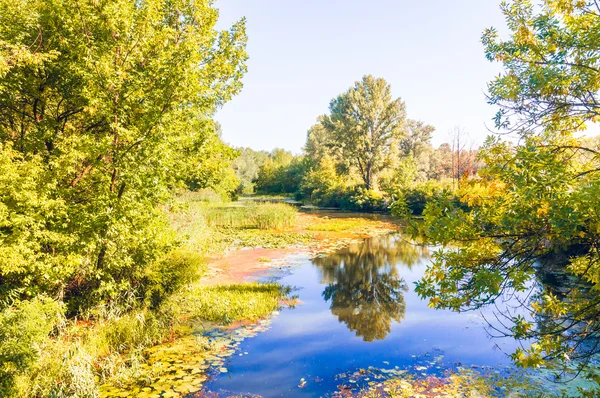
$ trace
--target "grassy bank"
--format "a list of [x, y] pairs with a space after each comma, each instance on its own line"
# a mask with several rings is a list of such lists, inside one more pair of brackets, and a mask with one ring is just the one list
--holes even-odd
[[295, 247], [309, 248], [319, 250], [330, 243], [336, 245], [342, 241], [388, 233], [399, 228], [395, 219], [382, 215], [366, 215], [358, 213], [321, 212], [309, 213], [301, 213], [293, 206], [282, 203], [257, 203], [247, 200], [223, 204], [199, 193], [187, 192], [179, 198], [180, 206], [186, 210], [172, 215], [172, 222], [181, 237], [185, 237], [184, 248], [210, 256], [217, 255], [227, 250], [259, 247], [271, 249]]
[[[10, 395], [27, 397], [50, 396], [59, 397], [138, 396], [142, 388], [149, 388], [150, 396], [169, 391], [181, 384], [182, 380], [168, 368], [161, 371], [152, 367], [161, 360], [151, 353], [152, 347], [166, 344], [179, 345], [183, 354], [193, 352], [196, 364], [200, 358], [213, 354], [216, 348], [194, 337], [194, 349], [190, 351], [188, 341], [193, 331], [208, 330], [215, 326], [225, 325], [235, 321], [256, 321], [266, 317], [279, 307], [280, 300], [286, 292], [277, 284], [246, 283], [226, 286], [212, 286], [190, 285], [172, 295], [158, 308], [132, 311], [125, 314], [112, 313], [101, 319], [91, 320], [67, 320], [46, 339], [39, 343], [39, 357], [30, 371], [17, 377]], [[37, 312], [19, 313], [21, 323], [32, 322]], [[154, 388], [159, 380], [163, 382], [160, 390]]]
[[202, 279], [210, 259], [239, 248], [293, 248], [325, 251], [363, 236], [387, 232], [394, 226], [380, 220], [364, 218], [356, 215], [340, 217], [325, 214], [315, 215], [299, 214], [296, 208], [282, 203], [258, 203], [251, 201], [222, 203], [198, 193], [184, 193], [169, 211], [170, 222], [179, 240], [179, 246], [143, 275], [146, 288], [141, 297], [131, 297], [131, 309], [112, 307], [109, 303], [75, 319], [67, 319], [61, 314], [65, 312], [56, 301], [40, 299], [25, 303], [0, 315], [2, 324], [0, 354], [3, 364], [0, 396], [36, 397], [159, 396], [174, 396], [200, 389], [205, 372], [216, 369], [223, 371], [220, 363], [247, 334], [214, 338], [207, 337], [204, 333], [232, 322], [260, 322], [254, 332], [264, 326], [265, 319], [277, 309], [288, 292], [278, 284], [238, 283], [223, 285], [206, 285]]

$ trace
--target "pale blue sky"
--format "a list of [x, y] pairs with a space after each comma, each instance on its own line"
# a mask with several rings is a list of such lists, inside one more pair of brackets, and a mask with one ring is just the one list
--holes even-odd
[[224, 140], [232, 145], [268, 150], [278, 147], [299, 153], [305, 141], [306, 133], [318, 116], [327, 112], [329, 101], [367, 73], [384, 78], [391, 84], [393, 94], [405, 101], [409, 118], [422, 120], [435, 126], [434, 145], [447, 141], [449, 131], [456, 126], [462, 126], [476, 142], [481, 142], [489, 132], [496, 109], [485, 102], [486, 84], [501, 70], [500, 65], [487, 62], [480, 40], [484, 28], [493, 26], [503, 30], [504, 22], [499, 6], [500, 0], [223, 0], [216, 1], [221, 17], [218, 27], [224, 28], [243, 16], [247, 18], [248, 47], [249, 59], [242, 92], [219, 111], [216, 118], [222, 124]]

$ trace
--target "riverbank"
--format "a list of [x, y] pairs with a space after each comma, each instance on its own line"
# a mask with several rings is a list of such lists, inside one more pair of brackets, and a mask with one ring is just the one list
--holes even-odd
[[[288, 206], [242, 202], [225, 203], [206, 201], [201, 194], [185, 193], [171, 211], [171, 222], [182, 242], [182, 250], [206, 257], [206, 265], [202, 267], [202, 277], [172, 296], [158, 309], [143, 314], [144, 319], [160, 314], [166, 319], [158, 336], [120, 351], [108, 350], [103, 354], [119, 364], [108, 372], [95, 376], [96, 383], [101, 383], [100, 395], [104, 397], [117, 396], [178, 396], [200, 390], [209, 372], [226, 372], [222, 362], [234, 352], [237, 345], [246, 338], [268, 329], [270, 320], [281, 307], [296, 303], [287, 297], [289, 291], [276, 284], [259, 284], [252, 281], [271, 269], [284, 266], [289, 256], [301, 254], [312, 256], [333, 251], [364, 238], [386, 234], [401, 228], [394, 219], [384, 216], [331, 212], [297, 213], [296, 209]], [[143, 321], [138, 329], [123, 326], [142, 315], [138, 313], [129, 315], [118, 321], [127, 332], [147, 335]], [[263, 214], [259, 225], [254, 225], [247, 219], [258, 213]], [[94, 334], [94, 325], [87, 333]]]
[[378, 216], [356, 213], [337, 213], [329, 211], [318, 211], [311, 213], [299, 213], [296, 223], [293, 227], [286, 230], [265, 231], [265, 235], [274, 234], [286, 234], [292, 238], [287, 242], [283, 239], [272, 247], [252, 246], [235, 245], [221, 253], [211, 256], [205, 276], [199, 283], [207, 285], [238, 283], [251, 279], [262, 274], [268, 269], [285, 265], [287, 256], [304, 254], [310, 257], [334, 251], [349, 244], [368, 238], [388, 234], [400, 229], [399, 223], [391, 217]]

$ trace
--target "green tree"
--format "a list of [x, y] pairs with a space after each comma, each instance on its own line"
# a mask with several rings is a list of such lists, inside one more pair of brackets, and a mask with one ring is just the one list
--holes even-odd
[[483, 37], [487, 58], [504, 63], [505, 71], [489, 85], [490, 101], [502, 107], [496, 118], [498, 127], [521, 134], [520, 145], [512, 145], [497, 138], [489, 138], [482, 153], [485, 168], [480, 181], [471, 181], [460, 190], [461, 207], [443, 199], [426, 207], [425, 228], [430, 241], [446, 245], [457, 244], [458, 248], [439, 251], [417, 288], [418, 293], [429, 298], [433, 307], [460, 310], [476, 308], [492, 303], [504, 294], [523, 293], [537, 285], [532, 282], [553, 261], [574, 281], [565, 292], [546, 285], [533, 290], [530, 302], [524, 302], [524, 313], [504, 313], [505, 334], [522, 339], [531, 339], [534, 343], [513, 353], [514, 361], [523, 366], [539, 366], [552, 359], [566, 363], [573, 360], [580, 369], [585, 369], [591, 357], [599, 352], [598, 345], [600, 322], [598, 286], [600, 279], [600, 224], [597, 194], [600, 189], [600, 153], [596, 144], [572, 136], [588, 123], [597, 121], [600, 60], [600, 11], [595, 1], [545, 0], [540, 8], [525, 0], [516, 0], [502, 5], [511, 36], [502, 42], [494, 29], [488, 29]]
[[427, 125], [423, 122], [409, 119], [406, 123], [406, 136], [400, 142], [400, 148], [401, 152], [404, 156], [408, 156], [412, 153], [414, 157], [418, 157], [431, 146], [430, 140], [435, 129], [432, 125]]
[[365, 76], [346, 92], [331, 101], [330, 106], [330, 114], [322, 117], [321, 122], [331, 137], [326, 141], [332, 149], [339, 150], [341, 154], [352, 166], [356, 167], [367, 189], [377, 188], [377, 178], [379, 173], [393, 162], [399, 140], [405, 136], [405, 104], [399, 99], [393, 99], [390, 86], [384, 79]]
[[260, 167], [264, 164], [269, 153], [265, 151], [255, 151], [247, 147], [245, 148], [236, 148], [240, 155], [235, 159], [233, 160], [232, 167], [236, 175], [240, 182], [241, 187], [240, 191], [247, 194], [254, 192], [254, 180], [257, 179]]
[[302, 156], [295, 156], [291, 153], [282, 149], [276, 148], [269, 154], [264, 163], [259, 170], [255, 182], [257, 191], [263, 193], [279, 194], [284, 193], [295, 193], [299, 191], [304, 174], [305, 168], [304, 161]]
[[503, 2], [501, 7], [506, 17], [507, 24], [512, 33], [509, 40], [501, 40], [496, 29], [491, 28], [484, 31], [483, 38], [487, 59], [502, 62], [505, 69], [489, 86], [489, 102], [501, 106], [496, 118], [497, 125], [519, 133], [534, 133], [549, 129], [556, 132], [562, 131], [566, 133], [585, 128], [586, 123], [598, 121], [600, 109], [598, 94], [600, 87], [598, 76], [600, 69], [599, 53], [600, 37], [600, 13], [597, 1], [563, 0], [544, 0], [539, 8], [529, 0]]
[[0, 0], [0, 167], [3, 171], [0, 183], [0, 240], [1, 244], [0, 281], [4, 294], [31, 296], [43, 291], [69, 302], [71, 312], [98, 302], [124, 303], [133, 301], [145, 268], [176, 244], [162, 213], [162, 205], [168, 202], [172, 188], [193, 175], [199, 180], [209, 179], [205, 165], [219, 153], [229, 152], [221, 144], [212, 117], [216, 108], [241, 90], [241, 78], [245, 70], [245, 25], [243, 19], [224, 32], [215, 29], [218, 13], [210, 1], [164, 0], [131, 1], [26, 0], [18, 2]]

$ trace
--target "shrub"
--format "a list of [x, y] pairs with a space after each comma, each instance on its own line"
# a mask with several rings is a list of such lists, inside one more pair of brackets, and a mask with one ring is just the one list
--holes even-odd
[[62, 321], [64, 309], [61, 304], [44, 296], [38, 296], [37, 298], [27, 301], [20, 301], [0, 312], [0, 396], [10, 396], [14, 391], [16, 378], [25, 374], [36, 362], [40, 355], [40, 348], [55, 326]]
[[388, 201], [384, 197], [383, 193], [378, 191], [363, 189], [358, 189], [350, 198], [351, 210], [362, 211], [386, 211], [388, 207]]
[[147, 269], [143, 283], [144, 296], [149, 305], [153, 308], [157, 307], [170, 295], [176, 291], [181, 287], [192, 282], [200, 277], [206, 267], [205, 261], [204, 257], [197, 253], [191, 251], [181, 250], [175, 250], [161, 260], [157, 262]]
[[382, 192], [367, 189], [360, 187], [349, 187], [341, 185], [326, 191], [316, 191], [313, 195], [313, 203], [323, 207], [332, 207], [345, 210], [366, 212], [381, 211], [387, 211], [389, 206], [389, 201]]
[[416, 184], [400, 193], [398, 198], [395, 203], [391, 206], [393, 215], [400, 216], [412, 215], [413, 216], [421, 216], [427, 204], [431, 202], [439, 200], [443, 196], [454, 196], [454, 194], [450, 183], [441, 181], [428, 181], [426, 182]]

